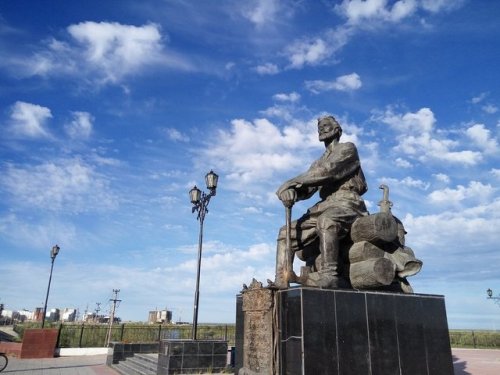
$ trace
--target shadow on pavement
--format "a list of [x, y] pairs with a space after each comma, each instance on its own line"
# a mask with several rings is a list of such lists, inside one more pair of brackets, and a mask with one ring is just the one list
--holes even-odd
[[466, 361], [462, 361], [454, 355], [452, 356], [453, 360], [454, 374], [457, 375], [473, 375], [465, 370], [467, 363]]

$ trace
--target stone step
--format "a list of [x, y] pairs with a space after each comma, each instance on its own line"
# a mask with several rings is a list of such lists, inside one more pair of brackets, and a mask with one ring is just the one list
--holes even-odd
[[157, 371], [157, 354], [134, 354], [134, 356], [126, 358], [125, 360], [121, 361], [117, 364], [112, 365], [113, 369], [114, 369], [123, 375], [156, 375]]

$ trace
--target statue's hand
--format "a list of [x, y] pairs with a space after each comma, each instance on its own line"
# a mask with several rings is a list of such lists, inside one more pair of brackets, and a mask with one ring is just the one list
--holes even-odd
[[278, 196], [279, 198], [283, 203], [285, 207], [292, 207], [293, 205], [297, 200], [297, 193], [295, 189], [287, 189], [282, 191], [281, 191]]

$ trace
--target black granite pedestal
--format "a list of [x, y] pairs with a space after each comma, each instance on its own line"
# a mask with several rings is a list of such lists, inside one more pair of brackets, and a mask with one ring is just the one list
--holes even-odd
[[[276, 326], [275, 334], [278, 345], [276, 369], [264, 373], [315, 375], [319, 374], [340, 375], [453, 375], [453, 368], [444, 297], [432, 295], [400, 294], [346, 290], [327, 290], [299, 287], [275, 292]], [[241, 311], [241, 304], [238, 299], [237, 308], [237, 331], [238, 320], [245, 319], [245, 313]], [[237, 332], [237, 336], [243, 343], [245, 339], [242, 334]], [[237, 352], [243, 348], [237, 343]], [[243, 366], [237, 363], [237, 368]]]
[[213, 340], [183, 340], [163, 339], [160, 343], [157, 372], [158, 375], [218, 372], [225, 370], [227, 366], [227, 350], [228, 346], [227, 341]]

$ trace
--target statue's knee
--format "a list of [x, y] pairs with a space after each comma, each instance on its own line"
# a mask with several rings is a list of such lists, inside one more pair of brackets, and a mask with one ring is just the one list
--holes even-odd
[[337, 222], [327, 217], [321, 217], [318, 219], [317, 226], [317, 230], [323, 231], [327, 230], [327, 231], [335, 233], [340, 233], [341, 227], [341, 225]]

